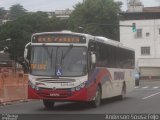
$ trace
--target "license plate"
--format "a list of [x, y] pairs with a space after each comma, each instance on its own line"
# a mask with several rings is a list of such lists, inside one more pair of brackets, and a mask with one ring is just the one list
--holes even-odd
[[50, 96], [53, 97], [59, 97], [61, 95], [58, 93], [51, 93]]

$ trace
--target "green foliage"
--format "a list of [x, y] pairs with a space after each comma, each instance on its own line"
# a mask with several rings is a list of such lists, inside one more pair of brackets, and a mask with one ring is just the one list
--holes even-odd
[[53, 18], [49, 19], [47, 14], [43, 12], [37, 12], [35, 13], [26, 13], [22, 16], [20, 16], [16, 19], [12, 21], [8, 22], [0, 27], [0, 41], [9, 38], [11, 38], [11, 40], [9, 44], [6, 44], [9, 46], [9, 50], [8, 51], [10, 54], [12, 59], [16, 59], [16, 60], [23, 56], [24, 50], [25, 45], [29, 42], [31, 41], [31, 36], [33, 33], [40, 32], [44, 32], [59, 31], [67, 28], [67, 20], [61, 20], [58, 18]]
[[116, 3], [112, 0], [86, 0], [82, 3], [80, 3], [75, 6], [75, 9], [72, 14], [69, 20], [69, 28], [74, 31], [78, 31], [78, 27], [81, 26], [85, 28], [90, 34], [96, 35], [103, 36], [113, 39], [118, 39], [119, 37], [119, 20], [118, 13], [120, 12], [120, 8], [121, 4], [120, 3]]
[[19, 17], [24, 16], [26, 14], [26, 10], [23, 8], [24, 7], [19, 4], [16, 4], [10, 7], [10, 17], [9, 15], [10, 20], [14, 20], [18, 18]]
[[[8, 38], [12, 38], [11, 39], [10, 43], [6, 43], [9, 48], [8, 52], [10, 53], [12, 59], [16, 59], [16, 60], [23, 56], [24, 50], [24, 46], [31, 40], [31, 36], [33, 33], [40, 32], [49, 32], [65, 30], [79, 31], [78, 27], [81, 26], [85, 28], [90, 34], [95, 35], [104, 36], [113, 39], [118, 39], [119, 37], [118, 25], [119, 21], [118, 18], [118, 14], [120, 10], [121, 3], [116, 3], [112, 1], [114, 0], [86, 0], [82, 3], [80, 3], [75, 6], [75, 9], [72, 14], [69, 20], [65, 20], [54, 17], [49, 19], [47, 14], [43, 12], [29, 13], [20, 5], [18, 4], [12, 6], [9, 11], [10, 15], [9, 18], [13, 21], [10, 21], [0, 27], [0, 41], [4, 40]], [[3, 10], [4, 9], [0, 9], [0, 14], [2, 14]]]

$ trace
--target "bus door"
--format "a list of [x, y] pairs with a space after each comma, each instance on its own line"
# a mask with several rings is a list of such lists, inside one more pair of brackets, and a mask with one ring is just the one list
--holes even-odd
[[92, 81], [87, 83], [91, 84], [88, 86], [90, 86], [88, 90], [88, 97], [91, 98], [94, 96], [95, 96], [95, 92], [97, 87], [96, 81], [96, 77], [95, 73], [96, 69], [96, 42], [91, 40], [90, 41], [88, 47], [88, 81]]

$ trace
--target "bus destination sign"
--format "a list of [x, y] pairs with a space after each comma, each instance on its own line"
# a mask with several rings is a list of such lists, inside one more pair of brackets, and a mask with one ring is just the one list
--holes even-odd
[[34, 43], [86, 43], [86, 40], [84, 36], [72, 35], [70, 35], [66, 34], [68, 35], [64, 34], [42, 34], [44, 35], [39, 35], [33, 36], [32, 41]]

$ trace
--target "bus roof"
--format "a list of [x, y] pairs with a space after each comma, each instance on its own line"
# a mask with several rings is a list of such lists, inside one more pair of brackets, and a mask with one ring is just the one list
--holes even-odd
[[105, 37], [99, 36], [95, 36], [95, 41], [103, 43], [112, 45], [118, 47], [131, 50], [132, 51], [133, 51], [135, 50], [126, 46], [122, 43], [121, 42], [110, 39], [109, 39]]
[[54, 32], [45, 32], [35, 33], [31, 36], [37, 35], [50, 34], [60, 34], [61, 33], [66, 34], [70, 34], [81, 35], [88, 36], [92, 36], [92, 35], [84, 33], [79, 33], [66, 30], [62, 30], [64, 31]]
[[84, 33], [80, 33], [74, 32], [67, 30], [62, 30], [64, 31], [54, 32], [48, 32], [34, 33], [32, 36], [32, 37], [36, 35], [51, 34], [62, 34], [60, 33], [65, 34], [70, 34], [79, 35], [91, 37], [95, 38], [95, 41], [100, 42], [106, 44], [108, 44], [118, 47], [131, 50], [132, 51], [134, 51], [134, 49], [128, 47], [123, 45], [122, 43], [114, 40], [109, 39], [105, 37], [99, 36], [95, 36], [88, 34]]

